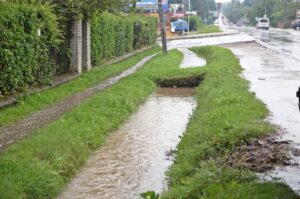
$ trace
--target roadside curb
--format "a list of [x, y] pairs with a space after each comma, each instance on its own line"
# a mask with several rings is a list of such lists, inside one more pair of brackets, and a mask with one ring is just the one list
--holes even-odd
[[[240, 34], [238, 31], [233, 31], [231, 32], [225, 32], [213, 33], [203, 34], [191, 35], [179, 36], [168, 38], [167, 37], [167, 41], [179, 40], [186, 39], [191, 39], [208, 38], [215, 37], [226, 36]], [[157, 41], [161, 41], [161, 38], [158, 38]]]
[[295, 60], [300, 61], [300, 59], [299, 59], [288, 54], [283, 52], [281, 52], [273, 48], [269, 45], [261, 41], [257, 40], [255, 40], [255, 44], [256, 43], [264, 48], [268, 49], [274, 52], [275, 53], [279, 54], [280, 55], [289, 57]]
[[[75, 73], [67, 73], [67, 75], [65, 74], [56, 76], [54, 81], [51, 85], [45, 86], [38, 88], [32, 88], [27, 91], [27, 94], [30, 95], [57, 87], [63, 84], [71, 81], [79, 77], [80, 77], [80, 75]], [[156, 45], [151, 45], [153, 46], [146, 47], [138, 50], [113, 59], [102, 64], [97, 66], [92, 67], [94, 68], [101, 67], [101, 66], [110, 65], [116, 63], [133, 56], [137, 54], [145, 51], [150, 49], [154, 47]], [[18, 101], [18, 94], [22, 94], [20, 93], [17, 94], [5, 97], [4, 99], [0, 99], [0, 109], [16, 104]], [[66, 75], [66, 77], [60, 78], [64, 75]]]

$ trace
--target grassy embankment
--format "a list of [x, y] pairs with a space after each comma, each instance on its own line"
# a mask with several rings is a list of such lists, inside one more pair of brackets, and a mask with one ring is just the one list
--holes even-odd
[[197, 33], [200, 34], [213, 33], [222, 32], [219, 28], [218, 26], [212, 25], [205, 25], [203, 26], [198, 28]]
[[182, 54], [177, 51], [172, 51], [168, 57], [161, 54], [156, 58], [148, 63], [140, 70], [135, 74], [128, 77], [122, 80], [117, 84], [102, 92], [94, 96], [87, 101], [66, 114], [56, 121], [39, 130], [29, 137], [9, 147], [5, 152], [0, 155], [0, 198], [52, 198], [56, 196], [75, 173], [84, 163], [88, 159], [90, 154], [102, 144], [107, 134], [117, 128], [156, 88], [156, 83], [152, 80], [156, 78], [187, 76], [198, 73], [199, 69], [188, 69], [182, 70], [178, 68], [180, 62], [182, 58]]
[[94, 68], [89, 72], [83, 74], [79, 77], [72, 81], [61, 85], [55, 88], [51, 89], [31, 95], [22, 100], [18, 105], [5, 108], [0, 110], [0, 126], [6, 125], [19, 120], [25, 117], [31, 113], [37, 111], [41, 109], [49, 106], [65, 98], [81, 91], [115, 75], [119, 74], [122, 71], [131, 67], [143, 58], [147, 56], [155, 53], [159, 51], [159, 47], [155, 47], [153, 48], [137, 54], [127, 59], [117, 63], [107, 66], [103, 66]]
[[243, 170], [235, 170], [222, 165], [222, 157], [234, 149], [234, 145], [242, 140], [246, 140], [272, 132], [273, 128], [263, 121], [268, 112], [261, 102], [257, 101], [254, 95], [247, 91], [248, 87], [247, 82], [238, 76], [241, 70], [237, 59], [227, 50], [216, 47], [203, 47], [196, 50], [208, 59], [208, 66], [203, 68], [183, 69], [177, 68], [182, 58], [182, 54], [174, 50], [170, 52], [168, 56], [159, 55], [148, 63], [137, 73], [128, 77], [101, 93], [96, 95], [48, 126], [39, 130], [28, 138], [10, 147], [7, 151], [0, 155], [0, 198], [54, 198], [75, 173], [84, 163], [92, 152], [102, 144], [107, 134], [117, 128], [156, 88], [155, 79], [178, 78], [201, 74], [206, 71], [206, 79], [198, 89], [197, 99], [199, 105], [192, 118], [187, 131], [179, 147], [179, 151], [174, 166], [170, 169], [171, 190], [162, 197], [167, 198], [282, 198], [296, 198], [290, 190], [284, 185], [272, 183], [259, 184], [253, 173]]
[[262, 183], [256, 178], [255, 173], [245, 169], [236, 169], [226, 166], [226, 157], [234, 151], [236, 145], [242, 145], [248, 141], [271, 133], [276, 130], [266, 122], [264, 120], [269, 113], [263, 104], [254, 97], [256, 96], [248, 91], [248, 82], [240, 77], [241, 68], [238, 61], [229, 50], [215, 47], [204, 47], [200, 48], [193, 48], [192, 50], [208, 59], [208, 65], [200, 70], [206, 72], [205, 81], [197, 88], [197, 96], [198, 106], [193, 115], [189, 123], [186, 133], [178, 146], [178, 150], [175, 162], [168, 172], [170, 183], [170, 190], [162, 195], [164, 199], [198, 198], [205, 199], [218, 198], [235, 199], [252, 199], [299, 198], [285, 185], [273, 182]]

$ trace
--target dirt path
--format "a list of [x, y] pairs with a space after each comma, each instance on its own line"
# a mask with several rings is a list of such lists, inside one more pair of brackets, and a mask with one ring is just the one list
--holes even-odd
[[153, 58], [157, 54], [153, 54], [155, 55], [148, 56], [143, 59], [131, 68], [114, 77], [108, 79], [93, 87], [89, 88], [84, 91], [68, 97], [65, 99], [49, 107], [36, 112], [22, 120], [16, 123], [0, 128], [0, 151], [2, 151], [12, 144], [30, 134], [34, 132], [38, 128], [40, 128], [55, 120], [61, 116], [66, 112], [69, 111], [92, 96], [98, 93], [115, 84], [122, 79], [136, 72], [140, 68], [147, 62]]

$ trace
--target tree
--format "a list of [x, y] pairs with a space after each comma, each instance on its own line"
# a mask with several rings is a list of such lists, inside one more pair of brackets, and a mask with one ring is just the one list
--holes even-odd
[[50, 4], [54, 6], [55, 10], [63, 16], [68, 17], [87, 17], [91, 16], [92, 13], [98, 10], [102, 11], [107, 10], [118, 10], [122, 8], [125, 4], [129, 4], [129, 3], [134, 0], [9, 0], [7, 1], [20, 3], [41, 4]]
[[208, 19], [209, 15], [209, 11], [215, 11], [216, 9], [216, 4], [214, 0], [189, 0], [191, 1], [191, 5], [193, 10], [198, 10], [196, 11], [200, 12], [201, 18], [205, 20], [206, 19]]
[[237, 0], [232, 0], [231, 4], [227, 5], [224, 9], [224, 13], [231, 22], [235, 23], [240, 20], [244, 18], [247, 18], [247, 16], [249, 12], [249, 8], [243, 4], [239, 3], [241, 2]]
[[252, 24], [256, 24], [256, 18], [262, 17], [266, 14], [268, 18], [270, 18], [271, 25], [277, 26], [277, 23], [281, 22], [288, 26], [290, 21], [294, 19], [296, 10], [300, 8], [300, 4], [292, 0], [245, 0], [241, 5], [238, 0], [233, 0], [224, 10], [225, 14], [231, 21], [235, 22], [242, 18], [247, 18]]

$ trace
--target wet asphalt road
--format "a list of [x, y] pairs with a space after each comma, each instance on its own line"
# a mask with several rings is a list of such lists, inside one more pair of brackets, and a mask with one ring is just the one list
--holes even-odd
[[[174, 48], [188, 48], [193, 46], [220, 45], [227, 47], [240, 59], [241, 66], [245, 69], [242, 74], [245, 79], [249, 80], [250, 84], [250, 90], [256, 93], [257, 98], [261, 100], [267, 106], [270, 111], [270, 115], [269, 120], [274, 124], [279, 126], [285, 132], [277, 138], [282, 141], [291, 140], [297, 153], [290, 152], [293, 154], [296, 163], [300, 163], [300, 114], [298, 108], [298, 100], [296, 96], [296, 92], [300, 86], [300, 31], [272, 29], [268, 31], [264, 30], [257, 30], [254, 28], [237, 28], [241, 33], [237, 35], [226, 36], [214, 38], [210, 38], [183, 40], [171, 41], [168, 45]], [[300, 195], [300, 166], [289, 166], [285, 167], [279, 167], [263, 176], [267, 179], [279, 178], [286, 183], [295, 191]]]
[[253, 37], [257, 40], [264, 43], [267, 47], [282, 53], [283, 54], [290, 56], [300, 61], [300, 31], [296, 31], [291, 29], [290, 30], [272, 29], [272, 27], [269, 31], [265, 30], [257, 30], [256, 28], [250, 27], [240, 27], [235, 29], [239, 30], [242, 33], [249, 35]]

